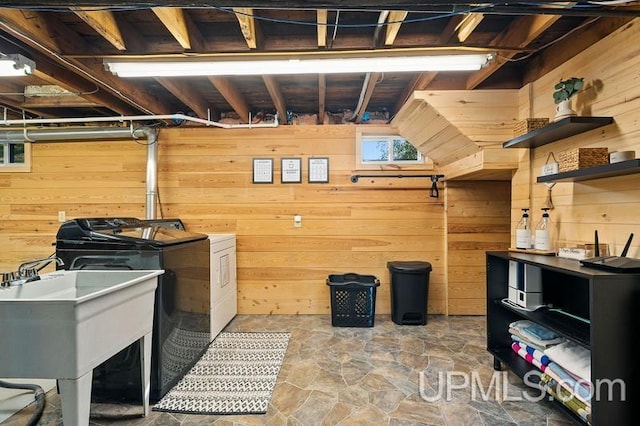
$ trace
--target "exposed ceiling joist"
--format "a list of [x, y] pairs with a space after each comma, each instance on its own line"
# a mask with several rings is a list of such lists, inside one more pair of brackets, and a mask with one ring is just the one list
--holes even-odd
[[144, 111], [155, 114], [167, 114], [171, 112], [167, 106], [161, 103], [155, 94], [148, 93], [138, 85], [119, 79], [105, 70], [101, 60], [85, 60], [63, 57], [62, 53], [66, 51], [90, 51], [84, 40], [62, 23], [51, 16], [44, 16], [37, 12], [28, 12], [10, 9], [0, 9], [0, 27], [37, 51], [55, 61], [68, 70], [73, 69], [78, 73], [93, 80], [96, 84], [133, 106]]
[[325, 74], [319, 74], [318, 79], [318, 123], [324, 123], [326, 107], [325, 101], [326, 97], [326, 85]]
[[[399, 111], [404, 104], [412, 95], [414, 91], [425, 90], [433, 80], [437, 77], [438, 73], [436, 72], [423, 72], [415, 77], [405, 88], [402, 94], [399, 98], [395, 106], [395, 111]], [[447, 45], [455, 35], [458, 27], [462, 21], [464, 16], [462, 15], [457, 15], [452, 17], [451, 17], [437, 40], [437, 44], [442, 45]]]
[[[17, 8], [7, 7], [10, 2], [5, 0], [0, 7], [0, 52], [22, 55], [36, 64], [36, 73], [29, 77], [11, 77], [15, 86], [56, 84], [87, 100], [88, 107], [36, 108], [50, 116], [57, 114], [62, 117], [80, 114], [155, 114], [183, 111], [205, 117], [215, 110], [227, 117], [235, 110], [244, 122], [253, 114], [278, 112], [284, 122], [291, 110], [298, 115], [318, 114], [318, 121], [324, 123], [326, 115], [341, 116], [343, 121], [358, 119], [349, 112], [355, 108], [360, 117], [368, 111], [387, 111], [393, 117], [415, 89], [460, 90], [468, 88], [519, 88], [610, 34], [630, 16], [611, 18], [611, 13], [628, 13], [635, 10], [627, 5], [614, 7], [594, 4], [587, 8], [560, 8], [560, 4], [533, 0], [527, 3], [508, 1], [498, 4], [384, 1], [374, 9], [370, 0], [349, 2], [319, 2], [296, 0], [234, 1], [182, 5], [146, 2], [126, 12], [137, 0], [112, 1], [112, 8], [99, 6], [100, 0], [78, 0], [51, 8], [52, 1], [41, 0], [37, 8], [25, 6], [32, 0], [17, 1]], [[512, 61], [481, 71], [490, 73], [474, 83], [470, 80], [482, 74], [471, 72], [441, 73], [410, 71], [390, 74], [378, 85], [375, 78], [363, 84], [363, 72], [336, 74], [326, 78], [318, 73], [297, 77], [222, 77], [217, 80], [219, 90], [202, 86], [202, 76], [187, 76], [152, 78], [129, 78], [106, 71], [103, 62], [110, 59], [140, 59], [153, 69], [152, 61], [176, 60], [195, 61], [208, 57], [229, 56], [248, 61], [285, 52], [318, 57], [327, 57], [340, 52], [403, 49], [436, 49], [452, 47], [466, 49], [488, 49], [492, 43], [491, 50]], [[580, 11], [574, 16], [551, 22], [539, 16], [567, 16]], [[111, 24], [98, 23], [99, 14], [93, 12], [106, 12]], [[583, 17], [597, 15], [599, 22]], [[15, 96], [13, 106], [23, 101]], [[83, 23], [92, 20], [94, 29]], [[479, 14], [485, 17], [478, 27]]]
[[457, 37], [460, 42], [464, 42], [484, 19], [484, 15], [481, 13], [467, 13], [461, 21], [456, 28]]
[[257, 31], [256, 27], [257, 25], [253, 16], [253, 9], [249, 8], [233, 8], [235, 13], [243, 36], [247, 44], [250, 49], [256, 49], [259, 43], [257, 37]]
[[[392, 9], [397, 10], [422, 11], [434, 5], [469, 5], [478, 3], [471, 0], [424, 1], [406, 0], [350, 0], [347, 5], [343, 0], [290, 0], [286, 1], [280, 0], [245, 0], [241, 2], [237, 0], [216, 0], [215, 4], [219, 7], [225, 7], [230, 8], [235, 7], [240, 3], [245, 7], [262, 8], [313, 9], [335, 9], [372, 10]], [[6, 0], [7, 5], [14, 6], [57, 6], [68, 7], [69, 2], [64, 0]], [[119, 3], [112, 0], [75, 0], [74, 4], [81, 6], [109, 6]], [[192, 7], [211, 7], [211, 0], [191, 0], [187, 3]], [[170, 7], [176, 4], [176, 0], [153, 0], [153, 5]], [[128, 0], [127, 3], [132, 6], [148, 7], [150, 2], [146, 0]], [[522, 4], [520, 0], [501, 0], [501, 4], [509, 5]], [[530, 0], [526, 3], [533, 5], [538, 4], [549, 4], [550, 0]]]
[[92, 8], [74, 7], [71, 10], [110, 43], [117, 49], [121, 51], [127, 50], [127, 48], [116, 19], [113, 13], [109, 11], [98, 11]]
[[390, 11], [387, 19], [388, 23], [386, 28], [385, 43], [386, 46], [390, 46], [393, 45], [397, 36], [403, 21], [407, 17], [408, 13], [407, 11]]
[[156, 78], [157, 81], [166, 89], [188, 107], [199, 117], [205, 119], [211, 119], [209, 118], [216, 113], [212, 111], [201, 93], [196, 90], [186, 82], [177, 79], [161, 78]]
[[[498, 46], [508, 42], [511, 46], [522, 47], [527, 46], [561, 17], [556, 15], [541, 15], [537, 16], [526, 16], [518, 18], [505, 30], [492, 40], [490, 45], [494, 46]], [[491, 63], [480, 70], [474, 73], [467, 79], [466, 86], [468, 90], [474, 89], [499, 69], [510, 59], [516, 56], [517, 52], [504, 52]]]
[[277, 113], [281, 120], [286, 120], [286, 104], [278, 83], [274, 76], [270, 75], [263, 75], [263, 80], [271, 98], [276, 108]]
[[243, 123], [248, 123], [249, 119], [250, 111], [246, 100], [233, 83], [223, 77], [216, 77], [212, 76], [207, 78], [226, 100], [237, 114]]
[[327, 23], [328, 11], [323, 9], [319, 9], [316, 13], [317, 17], [317, 39], [318, 47], [326, 47], [327, 33]]
[[617, 29], [632, 21], [632, 18], [610, 18], [608, 19], [600, 19], [594, 22], [590, 25], [577, 31], [572, 37], [561, 40], [541, 53], [536, 57], [532, 59], [523, 76], [523, 85], [536, 80], [557, 67], [564, 63], [567, 59], [575, 56], [602, 38], [610, 34]]
[[414, 91], [425, 90], [432, 81], [434, 80], [438, 73], [436, 72], [426, 72], [418, 75], [408, 84], [403, 93], [398, 99], [398, 101], [395, 106], [395, 111], [399, 111], [401, 108], [412, 95]]
[[157, 7], [152, 8], [153, 12], [178, 42], [183, 49], [187, 50], [191, 49], [191, 44], [188, 27], [185, 18], [185, 14], [183, 9], [174, 7], [170, 8], [166, 7]]

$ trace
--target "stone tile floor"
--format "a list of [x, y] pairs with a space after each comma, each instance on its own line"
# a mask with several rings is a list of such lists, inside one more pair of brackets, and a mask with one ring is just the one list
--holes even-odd
[[[506, 372], [493, 376], [493, 359], [485, 348], [485, 317], [451, 317], [430, 315], [426, 326], [402, 326], [394, 324], [388, 315], [376, 315], [374, 328], [332, 328], [330, 315], [239, 315], [229, 325], [225, 331], [289, 331], [291, 337], [284, 363], [280, 372], [268, 412], [263, 415], [214, 416], [151, 412], [150, 416], [141, 418], [141, 407], [93, 404], [90, 425], [224, 425], [458, 425], [542, 425], [565, 426], [574, 423], [548, 401], [530, 402], [525, 396], [536, 396], [535, 390], [524, 386], [516, 376]], [[62, 425], [59, 397], [54, 390], [49, 392], [40, 425]], [[2, 425], [23, 426], [34, 411], [33, 404], [6, 420]], [[492, 378], [497, 381], [499, 391], [488, 388]], [[448, 371], [451, 386], [440, 385], [446, 381]], [[467, 380], [475, 385], [464, 386]]]

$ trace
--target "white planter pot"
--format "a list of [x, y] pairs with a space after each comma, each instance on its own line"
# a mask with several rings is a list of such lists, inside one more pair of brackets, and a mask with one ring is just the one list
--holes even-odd
[[572, 100], [568, 99], [563, 101], [556, 105], [556, 114], [554, 118], [554, 122], [556, 122], [567, 117], [576, 116], [576, 112], [572, 110], [571, 105], [571, 101]]

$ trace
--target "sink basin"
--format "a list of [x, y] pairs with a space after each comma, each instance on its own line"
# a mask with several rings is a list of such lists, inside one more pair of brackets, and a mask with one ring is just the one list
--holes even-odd
[[24, 302], [30, 302], [38, 300], [63, 301], [76, 303], [82, 303], [88, 300], [129, 285], [140, 281], [139, 278], [143, 277], [150, 271], [59, 271], [41, 275], [40, 280], [32, 281], [26, 284], [7, 288], [0, 292], [0, 301], [10, 300]]
[[[161, 270], [129, 271], [80, 270], [76, 271], [58, 271], [41, 275], [41, 279], [13, 287], [0, 289], [0, 344], [2, 355], [0, 363], [0, 378], [53, 378], [59, 380], [65, 424], [88, 424], [92, 369], [137, 340], [141, 340], [143, 347], [144, 366], [150, 362], [150, 350], [154, 305], [154, 293]], [[144, 413], [148, 413], [148, 370], [142, 375], [147, 394]]]

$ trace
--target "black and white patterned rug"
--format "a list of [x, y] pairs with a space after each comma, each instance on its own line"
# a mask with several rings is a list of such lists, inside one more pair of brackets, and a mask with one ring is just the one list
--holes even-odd
[[195, 414], [262, 414], [266, 413], [281, 365], [284, 359], [291, 333], [222, 332], [216, 338], [202, 357], [194, 366], [153, 408], [154, 411], [162, 411]]

